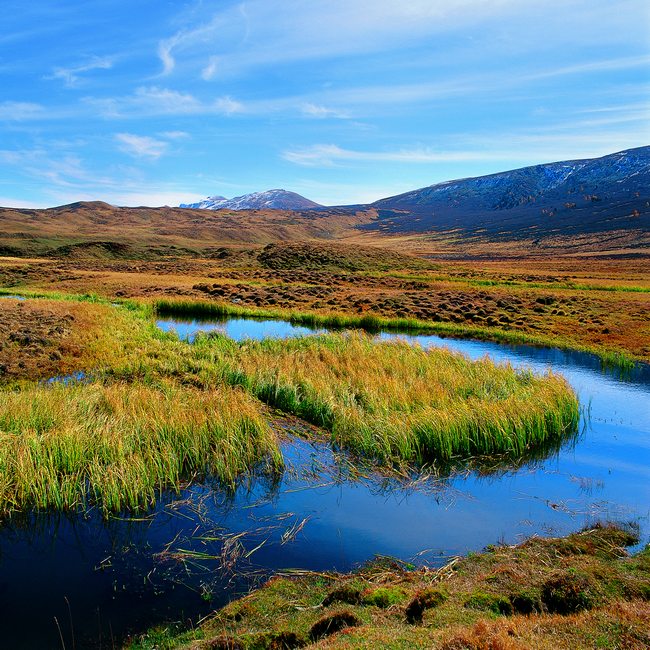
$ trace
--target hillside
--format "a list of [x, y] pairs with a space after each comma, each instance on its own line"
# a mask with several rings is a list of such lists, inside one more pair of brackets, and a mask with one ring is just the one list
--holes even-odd
[[[247, 211], [189, 209], [183, 208], [115, 207], [102, 202], [80, 202], [47, 209], [0, 208], [0, 256], [37, 256], [41, 255], [74, 256], [93, 254], [136, 258], [145, 256], [203, 254], [219, 246], [244, 246], [266, 244], [278, 241], [298, 241], [318, 239], [332, 240], [353, 232], [356, 225], [370, 221], [370, 215], [346, 210], [332, 210], [319, 215], [274, 209]], [[121, 244], [118, 252], [113, 243]]]
[[650, 211], [650, 147], [641, 147], [595, 159], [567, 161], [533, 166], [486, 176], [445, 182], [380, 200], [371, 205], [379, 211], [379, 219], [365, 227], [391, 233], [415, 232], [420, 233], [461, 228], [461, 232], [484, 232], [491, 237], [501, 237], [580, 236], [587, 234], [647, 228], [647, 218]]
[[[640, 255], [650, 250], [650, 147], [641, 147], [599, 158], [545, 164], [480, 177], [450, 181], [358, 206], [323, 207], [282, 189], [226, 200], [232, 207], [217, 207], [222, 198], [215, 199], [212, 206], [173, 208], [117, 207], [101, 202], [81, 202], [42, 210], [0, 208], [0, 256], [112, 257], [133, 258], [178, 255], [211, 255], [219, 246], [246, 247], [282, 242], [317, 240], [386, 247], [424, 256], [453, 258], [570, 255]], [[283, 199], [302, 207], [280, 209], [274, 206]], [[265, 208], [243, 209], [245, 202]]]

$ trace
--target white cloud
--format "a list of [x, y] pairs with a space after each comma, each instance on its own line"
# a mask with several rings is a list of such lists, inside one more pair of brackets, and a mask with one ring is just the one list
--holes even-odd
[[628, 69], [650, 65], [650, 55], [625, 57], [610, 59], [603, 59], [591, 62], [556, 68], [531, 74], [525, 77], [530, 80], [534, 80], [549, 77], [580, 74]]
[[6, 101], [0, 103], [0, 120], [7, 121], [20, 121], [25, 120], [38, 119], [42, 117], [46, 114], [45, 109], [42, 105], [29, 102]]
[[171, 53], [176, 43], [176, 38], [171, 38], [159, 43], [158, 50], [158, 55], [163, 65], [162, 75], [168, 75], [175, 69], [175, 60]]
[[35, 202], [28, 200], [19, 199], [11, 197], [0, 196], [0, 206], [4, 207], [8, 207], [30, 209], [38, 209], [48, 207], [47, 204], [40, 202]]
[[313, 146], [284, 151], [281, 157], [290, 162], [303, 166], [332, 166], [340, 163], [363, 162], [431, 163], [472, 161], [481, 160], [508, 160], [510, 153], [479, 151], [437, 151], [426, 148], [404, 149], [393, 151], [360, 151], [345, 149], [333, 144], [319, 144]]
[[203, 80], [208, 81], [214, 78], [217, 72], [219, 64], [219, 57], [215, 56], [211, 56], [208, 61], [207, 65], [203, 68], [201, 72], [201, 76]]
[[70, 67], [55, 67], [52, 74], [47, 79], [59, 79], [63, 80], [65, 86], [71, 88], [78, 86], [80, 81], [80, 75], [87, 72], [98, 69], [105, 70], [112, 68], [114, 61], [112, 57], [94, 57], [89, 61], [81, 65]]
[[[597, 157], [617, 151], [647, 145], [650, 141], [650, 122], [642, 120], [643, 114], [635, 119], [591, 120], [570, 122], [524, 131], [497, 132], [488, 134], [474, 133], [453, 133], [446, 136], [435, 149], [427, 147], [404, 148], [396, 150], [358, 150], [343, 148], [335, 144], [321, 144], [285, 150], [281, 153], [281, 157], [291, 163], [305, 167], [365, 166], [376, 163], [391, 163], [423, 165], [432, 165], [448, 163], [498, 163], [503, 166], [493, 170], [507, 169], [518, 164], [522, 166], [562, 160]], [[593, 128], [608, 125], [614, 127], [608, 130]]]
[[181, 203], [188, 203], [197, 202], [203, 200], [206, 196], [190, 192], [184, 192], [181, 190], [168, 188], [163, 185], [159, 189], [145, 192], [136, 190], [130, 190], [119, 192], [113, 192], [102, 194], [102, 200], [109, 202], [114, 205], [127, 206], [147, 206], [151, 207], [168, 206], [177, 206]]
[[174, 131], [165, 131], [158, 134], [161, 137], [172, 140], [177, 140], [186, 139], [191, 137], [190, 133], [183, 131], [178, 130]]
[[245, 105], [229, 96], [220, 97], [210, 101], [202, 101], [192, 94], [155, 86], [137, 88], [132, 95], [102, 99], [86, 98], [85, 103], [95, 108], [105, 117], [110, 118], [140, 117], [166, 115], [189, 115], [212, 114], [228, 115], [245, 112]]
[[117, 133], [115, 138], [121, 151], [136, 157], [142, 157], [156, 159], [165, 153], [168, 147], [168, 143], [148, 136], [143, 136], [127, 133]]
[[206, 107], [206, 112], [214, 112], [209, 109], [211, 108], [219, 113], [230, 114], [244, 112], [245, 108], [241, 102], [235, 100], [228, 96], [219, 98], [210, 106]]
[[[220, 75], [236, 74], [248, 68], [290, 62], [383, 52], [420, 43], [428, 43], [440, 36], [457, 36], [454, 46], [475, 56], [484, 56], [484, 48], [488, 42], [492, 54], [534, 51], [540, 48], [567, 47], [598, 44], [603, 49], [610, 45], [625, 45], [648, 37], [642, 19], [631, 25], [629, 16], [648, 16], [642, 0], [618, 0], [617, 4], [604, 0], [528, 0], [525, 4], [518, 0], [410, 0], [404, 3], [388, 0], [284, 0], [280, 3], [265, 0], [251, 0], [214, 12], [209, 2], [194, 8], [188, 25], [157, 44], [164, 75], [169, 75], [180, 65], [194, 70], [205, 78], [213, 78], [218, 65]], [[470, 29], [474, 38], [468, 38]]]
[[308, 102], [301, 106], [302, 113], [308, 116], [318, 118], [335, 118], [346, 119], [350, 116], [343, 111]]

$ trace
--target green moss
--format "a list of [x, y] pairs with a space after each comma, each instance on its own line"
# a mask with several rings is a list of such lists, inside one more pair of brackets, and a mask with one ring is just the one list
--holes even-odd
[[514, 612], [511, 602], [505, 597], [498, 595], [477, 591], [467, 598], [464, 603], [465, 608], [488, 612], [488, 611], [498, 615], [510, 615]]
[[404, 590], [398, 587], [379, 587], [363, 594], [362, 599], [363, 604], [379, 607], [385, 609], [402, 603], [406, 597]]

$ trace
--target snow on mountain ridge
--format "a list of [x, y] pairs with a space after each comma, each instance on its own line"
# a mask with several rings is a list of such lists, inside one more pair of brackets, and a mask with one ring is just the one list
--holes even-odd
[[320, 207], [320, 205], [296, 193], [280, 189], [273, 189], [262, 192], [256, 192], [228, 199], [220, 196], [210, 197], [201, 202], [188, 204], [181, 204], [180, 207], [184, 208], [207, 209], [215, 210], [222, 209], [240, 210], [261, 209], [281, 209], [296, 210]]

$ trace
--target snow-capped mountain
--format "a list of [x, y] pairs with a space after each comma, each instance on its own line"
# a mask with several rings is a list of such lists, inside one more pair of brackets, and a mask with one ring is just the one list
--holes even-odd
[[[650, 173], [650, 146], [614, 153], [601, 158], [543, 164], [479, 177], [448, 181], [374, 202], [375, 207], [406, 208], [420, 206], [450, 207], [462, 203], [464, 210], [471, 206], [495, 210], [507, 209], [535, 202], [546, 195], [569, 200], [571, 196], [590, 194], [604, 191], [610, 194], [615, 188], [621, 190], [623, 184], [634, 186], [645, 184]], [[629, 187], [630, 195], [637, 189]]]
[[240, 196], [230, 199], [220, 196], [209, 197], [201, 202], [188, 204], [182, 204], [178, 207], [184, 208], [207, 209], [215, 210], [222, 209], [238, 210], [261, 209], [273, 209], [300, 210], [321, 207], [320, 205], [296, 193], [280, 189], [274, 189], [263, 192], [258, 192]]

